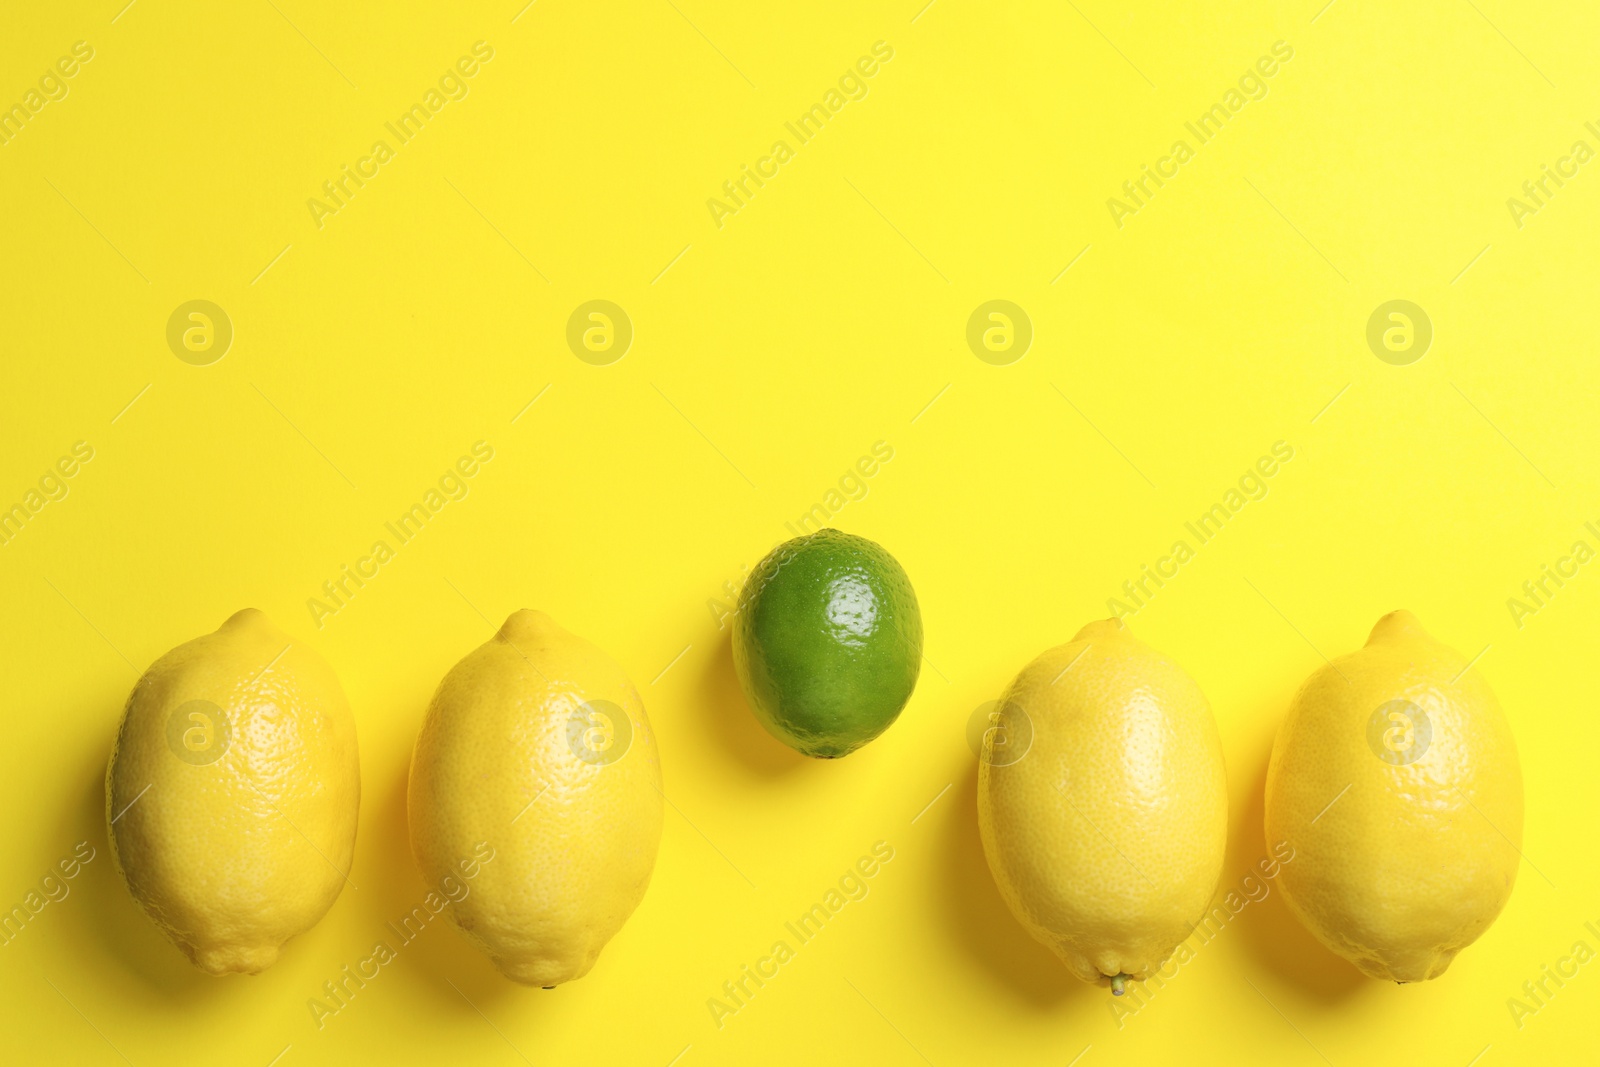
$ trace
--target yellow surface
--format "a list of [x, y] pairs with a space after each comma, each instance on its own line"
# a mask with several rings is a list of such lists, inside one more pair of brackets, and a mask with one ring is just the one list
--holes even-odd
[[[1577, 3], [1536, 11], [1498, 0], [1396, 9], [1359, 0], [1149, 9], [1095, 3], [742, 5], [702, 1], [340, 7], [289, 0], [213, 5], [12, 5], [0, 34], [0, 101], [20, 101], [81, 40], [94, 50], [0, 149], [4, 218], [3, 501], [39, 505], [0, 548], [0, 700], [8, 723], [0, 783], [0, 902], [19, 905], [61, 861], [76, 873], [0, 952], [8, 1056], [32, 1063], [638, 1063], [642, 1064], [1116, 1062], [1534, 1063], [1592, 1050], [1600, 968], [1573, 944], [1600, 949], [1594, 660], [1600, 603], [1595, 327], [1600, 79], [1592, 54], [1600, 17]], [[614, 656], [640, 689], [658, 734], [669, 810], [652, 888], [589, 977], [553, 992], [515, 987], [443, 922], [430, 923], [318, 1030], [308, 1005], [427, 894], [408, 857], [404, 776], [423, 708], [444, 672], [520, 606], [543, 609]], [[1170, 572], [1130, 625], [1197, 678], [1214, 707], [1229, 769], [1231, 835], [1222, 885], [1247, 907], [1131, 1014], [1070, 975], [1006, 913], [979, 853], [967, 719], [1037, 653], [1068, 638], [1148, 566]], [[1298, 683], [1400, 606], [1477, 664], [1506, 707], [1528, 778], [1524, 868], [1504, 915], [1439, 981], [1401, 988], [1365, 979], [1294, 923], [1262, 871], [1261, 789], [1272, 734]], [[312, 645], [338, 670], [359, 724], [364, 799], [351, 882], [326, 918], [259, 978], [211, 979], [185, 962], [118, 885], [104, 849], [103, 772], [122, 700], [151, 660], [251, 604]], [[745, 571], [814, 506], [898, 556], [923, 603], [929, 665], [904, 715], [884, 737], [842, 762], [807, 762], [769, 738], [739, 700], [720, 612]], [[1389, 300], [1414, 301], [1434, 325], [1422, 360], [1407, 355], [1368, 348], [1368, 318]], [[787, 129], [882, 40], [894, 50], [842, 107], [803, 145]], [[1206, 144], [1185, 129], [1264, 58], [1273, 73]], [[1006, 366], [1003, 322], [967, 331], [974, 309], [999, 299], [1027, 310], [1032, 347]], [[626, 309], [631, 347], [609, 366], [599, 319], [567, 332], [572, 311], [597, 299]], [[737, 1012], [706, 1006], [782, 940], [794, 949]], [[733, 214], [706, 207], [747, 165], [777, 173]], [[306, 207], [348, 165], [373, 173], [335, 214]], [[1174, 174], [1130, 215], [1106, 207], [1148, 165]], [[409, 143], [386, 131], [464, 58]], [[336, 610], [306, 607], [350, 566], [373, 576]], [[172, 314], [195, 299], [226, 310], [232, 345], [208, 366], [222, 327]], [[841, 907], [803, 944], [784, 925], [829, 899]], [[1185, 528], [1216, 503], [1230, 515], [1204, 544]], [[408, 542], [386, 529], [419, 502], [431, 515]], [[479, 440], [494, 450], [469, 478], [451, 473]], [[1246, 479], [1282, 440], [1293, 458]], [[852, 477], [880, 440], [893, 457]]]

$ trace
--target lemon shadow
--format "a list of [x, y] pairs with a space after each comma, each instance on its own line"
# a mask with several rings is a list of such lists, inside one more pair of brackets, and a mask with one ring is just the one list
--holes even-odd
[[364, 910], [372, 913], [379, 924], [392, 915], [401, 913], [413, 902], [421, 899], [426, 893], [412, 857], [408, 812], [408, 790], [410, 762], [409, 756], [397, 772], [386, 773], [386, 781], [363, 841], [358, 835], [357, 856], [363, 852], [383, 858], [377, 870], [369, 868], [363, 871], [360, 881], [370, 883], [362, 892]]
[[[1264, 836], [1264, 793], [1270, 750], [1264, 750], [1257, 760], [1253, 760], [1252, 789], [1231, 837], [1240, 843], [1238, 865], [1230, 861], [1228, 870], [1252, 874], [1271, 891], [1263, 900], [1250, 903], [1238, 926], [1244, 949], [1264, 966], [1289, 980], [1314, 999], [1329, 1006], [1342, 1003], [1371, 983], [1352, 965], [1325, 947], [1295, 916], [1283, 895], [1281, 877], [1266, 880], [1257, 864], [1263, 859], [1278, 858]], [[1225, 883], [1221, 893], [1238, 886], [1237, 878], [1231, 887]], [[1299, 862], [1303, 857], [1296, 855], [1289, 863]]]
[[[451, 918], [449, 905], [435, 914], [428, 906], [429, 893], [436, 893], [441, 901], [449, 898], [440, 885], [426, 885], [413, 859], [410, 842], [408, 799], [410, 756], [385, 786], [367, 846], [386, 858], [381, 870], [365, 871], [361, 882], [378, 882], [378, 891], [362, 904], [375, 943], [380, 940], [392, 949], [396, 959], [382, 966], [383, 973], [394, 967], [409, 973], [405, 981], [427, 988], [429, 994], [459, 1013], [462, 1019], [483, 1023], [477, 1009], [519, 997], [530, 998], [542, 992], [539, 988], [523, 986], [500, 975], [486, 955], [467, 939]], [[458, 876], [455, 884], [473, 893], [473, 881]]]
[[960, 947], [976, 962], [978, 968], [1041, 1011], [1056, 1007], [1075, 993], [1095, 993], [1094, 989], [1076, 979], [1046, 947], [1032, 938], [1016, 920], [996, 888], [982, 845], [977, 818], [978, 765], [974, 758], [957, 781], [950, 801], [956, 809], [953, 817], [946, 815], [945, 870], [940, 898], [947, 908], [948, 927]]
[[[426, 886], [413, 858], [410, 841], [408, 800], [410, 756], [388, 781], [374, 823], [373, 846], [388, 858], [370, 914], [374, 939], [386, 943], [398, 957], [384, 968], [398, 966], [412, 972], [411, 980], [426, 985], [445, 1001], [452, 1001], [470, 1013], [471, 1009], [438, 975], [447, 972], [472, 974], [471, 985], [481, 985], [477, 971], [493, 974], [493, 967], [455, 925], [447, 908], [435, 914], [428, 908], [427, 897], [440, 888]], [[456, 978], [458, 987], [469, 980]]]
[[701, 680], [711, 740], [740, 765], [768, 778], [792, 773], [806, 765], [811, 760], [774, 737], [761, 725], [745, 698], [733, 663], [732, 630], [730, 626], [725, 632], [714, 635], [714, 654]]
[[60, 820], [58, 834], [62, 858], [71, 852], [76, 842], [85, 841], [94, 849], [93, 857], [69, 883], [71, 891], [64, 900], [49, 905], [34, 921], [59, 926], [57, 955], [71, 956], [79, 968], [91, 970], [102, 968], [123, 974], [158, 992], [163, 1002], [182, 1009], [223, 993], [223, 981], [199, 970], [165, 935], [132, 896], [112, 859], [108, 836], [105, 781], [108, 752], [74, 776], [77, 785]]

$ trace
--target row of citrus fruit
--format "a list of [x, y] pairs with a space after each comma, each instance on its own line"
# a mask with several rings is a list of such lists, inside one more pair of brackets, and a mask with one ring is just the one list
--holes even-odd
[[[638, 692], [610, 657], [537, 612], [522, 609], [444, 677], [430, 703], [414, 751], [407, 798], [412, 850], [434, 913], [443, 910], [509, 979], [548, 987], [583, 976], [644, 895], [659, 847], [664, 801], [655, 739]], [[284, 942], [320, 921], [348, 879], [361, 792], [354, 722], [336, 676], [322, 659], [249, 609], [153, 663], [130, 695], [106, 776], [111, 852], [134, 898], [197, 966], [212, 974], [256, 973], [275, 962]], [[1500, 913], [1515, 878], [1522, 821], [1521, 776], [1510, 731], [1490, 690], [1460, 657], [1425, 634], [1407, 612], [1382, 618], [1365, 648], [1318, 671], [1301, 690], [1276, 740], [1266, 787], [1267, 840], [1292, 849], [1281, 882], [1290, 905], [1324, 943], [1371, 975], [1409, 981], [1434, 977]], [[1227, 833], [1227, 790], [1220, 740], [1205, 696], [1182, 669], [1107, 619], [1028, 664], [999, 701], [980, 753], [979, 823], [992, 874], [1017, 919], [1081, 978], [1121, 989], [1157, 970], [1203, 919], [1219, 884]], [[876, 543], [826, 529], [776, 547], [745, 583], [735, 621], [735, 668], [753, 711], [772, 734], [810, 757], [842, 757], [884, 732], [910, 699], [922, 662], [921, 614], [906, 572]]]

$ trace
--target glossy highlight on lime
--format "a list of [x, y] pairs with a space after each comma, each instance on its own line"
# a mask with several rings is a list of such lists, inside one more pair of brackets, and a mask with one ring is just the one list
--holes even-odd
[[891, 554], [870, 540], [830, 528], [780, 544], [757, 566], [742, 590], [733, 635], [734, 664], [744, 693], [761, 724], [778, 739], [806, 755], [824, 759], [844, 756], [877, 737], [896, 720], [915, 688], [922, 656], [922, 625], [919, 606], [908, 576]]

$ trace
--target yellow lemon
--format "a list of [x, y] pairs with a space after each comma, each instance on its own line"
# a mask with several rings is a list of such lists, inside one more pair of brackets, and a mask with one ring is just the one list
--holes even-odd
[[1516, 748], [1505, 716], [1489, 687], [1461, 655], [1429, 636], [1410, 612], [1396, 611], [1378, 620], [1364, 648], [1333, 661], [1310, 677], [1297, 694], [1276, 738], [1264, 796], [1267, 841], [1288, 841], [1297, 855], [1279, 877], [1285, 897], [1299, 918], [1325, 945], [1371, 976], [1405, 983], [1438, 977], [1457, 953], [1487, 930], [1509, 898], [1518, 868], [1523, 819], [1522, 779]]
[[211, 974], [258, 973], [276, 961], [284, 942], [318, 923], [344, 887], [354, 848], [361, 792], [355, 723], [336, 675], [316, 653], [277, 630], [260, 611], [248, 608], [230, 617], [217, 631], [180, 645], [157, 660], [138, 681], [128, 700], [107, 771], [107, 814], [112, 855], [133, 897], [197, 966]]
[[542, 613], [525, 609], [512, 614], [493, 638], [460, 661], [443, 679], [426, 713], [411, 765], [408, 805], [413, 853], [424, 881], [451, 896], [450, 916], [506, 977], [547, 987], [582, 977], [640, 902], [649, 883], [661, 836], [664, 803], [656, 744], [641, 698], [620, 667], [596, 647], [569, 633]]
[[1019, 921], [1083, 980], [1108, 984], [1119, 995], [1127, 979], [1143, 979], [1159, 968], [1198, 923], [1218, 886], [1226, 843], [1227, 793], [1221, 746], [1209, 705], [1195, 681], [1172, 661], [1133, 637], [1119, 619], [1086, 625], [1072, 641], [1042, 654], [1019, 673], [997, 706], [981, 753], [978, 795], [980, 831], [989, 864], [1002, 896]]

